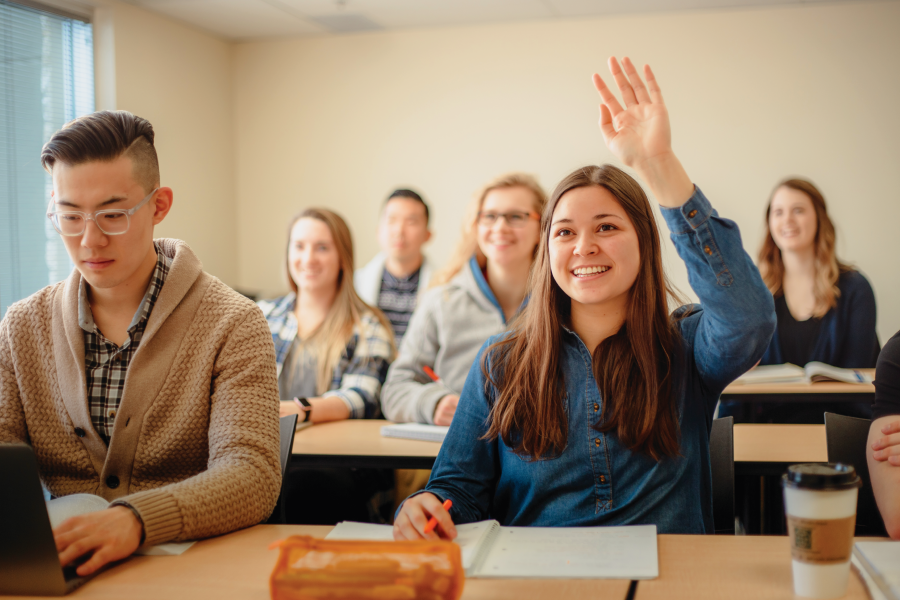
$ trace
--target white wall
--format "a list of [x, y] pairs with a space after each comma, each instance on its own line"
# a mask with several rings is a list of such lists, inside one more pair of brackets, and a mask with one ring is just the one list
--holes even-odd
[[[477, 186], [498, 173], [514, 169], [536, 173], [548, 191], [568, 172], [584, 164], [613, 162], [596, 127], [598, 108], [590, 77], [614, 52], [654, 66], [673, 118], [674, 146], [692, 176], [723, 214], [740, 224], [748, 251], [754, 256], [762, 237], [764, 205], [774, 183], [794, 173], [811, 178], [824, 192], [838, 230], [840, 258], [858, 265], [873, 283], [879, 304], [879, 333], [883, 342], [900, 327], [900, 281], [893, 262], [900, 253], [898, 185], [900, 154], [899, 2], [854, 3], [646, 15], [408, 31], [239, 44], [235, 51], [234, 88], [239, 285], [273, 294], [283, 289], [282, 270], [286, 220], [301, 208], [314, 205], [332, 206], [347, 218], [355, 235], [357, 264], [376, 253], [375, 224], [383, 197], [395, 186], [414, 186], [432, 203], [435, 235], [428, 253], [441, 262], [455, 242], [465, 203]], [[677, 285], [687, 292], [686, 274], [669, 243], [668, 266]]]
[[233, 44], [123, 2], [105, 1], [99, 13], [98, 32], [108, 46], [111, 25], [114, 56], [98, 56], [98, 77], [103, 77], [111, 67], [114, 73], [114, 98], [105, 86], [109, 81], [99, 81], [98, 108], [110, 108], [104, 104], [114, 100], [115, 108], [127, 110], [147, 119], [154, 125], [162, 184], [174, 189], [174, 206], [166, 219], [155, 231], [156, 237], [172, 237], [185, 240], [199, 257], [207, 271], [233, 286], [238, 286], [237, 213], [234, 190], [234, 158], [232, 92]]

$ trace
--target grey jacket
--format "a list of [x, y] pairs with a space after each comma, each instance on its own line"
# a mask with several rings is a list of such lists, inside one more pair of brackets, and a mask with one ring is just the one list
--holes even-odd
[[[447, 394], [460, 394], [469, 370], [481, 347], [488, 338], [506, 329], [506, 322], [500, 306], [482, 274], [477, 262], [473, 259], [448, 284], [426, 291], [413, 315], [401, 344], [398, 357], [392, 365], [382, 390], [382, 411], [387, 419], [400, 422], [415, 422], [431, 424], [437, 402]], [[431, 367], [440, 378], [441, 382], [433, 382], [423, 370], [424, 365]]]

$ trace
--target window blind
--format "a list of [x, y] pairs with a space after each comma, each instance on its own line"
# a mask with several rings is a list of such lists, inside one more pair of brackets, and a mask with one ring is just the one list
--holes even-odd
[[70, 120], [94, 111], [93, 43], [91, 23], [43, 10], [30, 1], [26, 4], [5, 0], [0, 0], [0, 319], [11, 304], [50, 284], [65, 279], [73, 267], [60, 238], [45, 215], [52, 188], [51, 178], [40, 166], [40, 149], [53, 133]]

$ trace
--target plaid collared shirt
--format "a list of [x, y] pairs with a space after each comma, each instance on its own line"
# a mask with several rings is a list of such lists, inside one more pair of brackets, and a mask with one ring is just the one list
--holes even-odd
[[[340, 397], [350, 409], [350, 418], [378, 418], [380, 414], [380, 393], [390, 365], [394, 357], [393, 333], [383, 326], [380, 320], [370, 312], [362, 313], [360, 322], [354, 326], [352, 334], [338, 363], [333, 371], [329, 389], [321, 395]], [[271, 331], [276, 354], [277, 372], [280, 376], [286, 357], [297, 335], [298, 325], [294, 312], [296, 296], [293, 292], [285, 296], [271, 301], [259, 300], [258, 304], [267, 320]]]
[[89, 303], [84, 278], [79, 285], [79, 324], [84, 331], [85, 354], [85, 365], [87, 394], [93, 426], [108, 445], [113, 431], [117, 411], [122, 398], [128, 366], [138, 348], [149, 317], [171, 267], [172, 260], [157, 247], [157, 263], [144, 296], [128, 329], [129, 337], [121, 347], [106, 339], [95, 324]]

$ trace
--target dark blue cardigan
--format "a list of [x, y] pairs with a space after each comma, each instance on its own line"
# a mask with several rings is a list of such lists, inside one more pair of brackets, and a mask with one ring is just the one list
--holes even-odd
[[[840, 294], [835, 307], [831, 309], [823, 316], [818, 336], [811, 355], [806, 362], [817, 361], [841, 368], [875, 368], [880, 348], [875, 328], [876, 322], [876, 307], [874, 293], [869, 283], [861, 273], [852, 270], [841, 274], [837, 284]], [[777, 326], [769, 346], [760, 363], [761, 365], [782, 364], [784, 360]]]
[[[823, 317], [813, 351], [807, 362], [818, 361], [841, 368], [874, 368], [881, 348], [875, 331], [876, 317], [876, 308], [873, 290], [864, 276], [856, 271], [849, 271], [840, 275], [838, 282], [840, 293], [836, 306], [828, 311]], [[736, 422], [777, 423], [823, 423], [823, 412], [830, 412], [863, 418], [871, 418], [871, 406], [864, 403], [817, 402], [797, 404], [789, 401], [782, 402], [749, 403], [739, 400], [722, 400], [719, 409], [719, 417], [734, 416]], [[761, 365], [780, 364], [784, 362], [778, 329], [777, 325], [775, 332], [761, 361]]]

